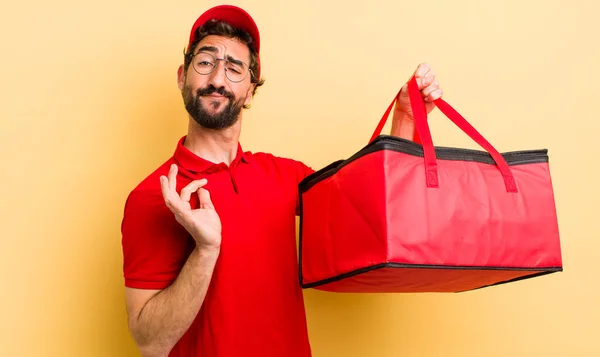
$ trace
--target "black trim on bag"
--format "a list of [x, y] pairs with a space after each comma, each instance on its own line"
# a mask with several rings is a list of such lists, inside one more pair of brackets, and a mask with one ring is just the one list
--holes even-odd
[[[560, 270], [552, 271], [544, 271], [534, 274], [533, 274], [522, 276], [504, 281], [501, 281], [496, 283], [475, 288], [469, 290], [475, 290], [476, 290], [484, 288], [510, 283], [518, 281], [537, 277], [557, 272], [562, 271], [562, 267]], [[459, 292], [463, 292], [461, 291], [456, 291]]]
[[326, 279], [308, 283], [304, 283], [301, 271], [300, 272], [300, 283], [302, 288], [307, 289], [335, 282], [371, 271], [384, 268], [406, 268], [429, 269], [473, 270], [492, 270], [515, 271], [532, 271], [532, 274], [527, 275], [489, 285], [468, 290], [478, 289], [489, 286], [502, 284], [519, 280], [536, 277], [542, 275], [563, 271], [562, 267], [525, 268], [515, 267], [476, 266], [456, 266], [434, 265], [412, 264], [397, 263], [389, 262], [358, 269]]
[[[343, 167], [363, 156], [382, 150], [387, 150], [399, 152], [420, 157], [424, 157], [422, 146], [412, 141], [389, 135], [380, 135], [358, 152], [349, 158], [336, 161], [304, 178], [299, 184], [300, 194], [307, 191], [315, 184], [331, 176]], [[489, 153], [485, 151], [468, 149], [441, 147], [435, 147], [436, 157], [440, 160], [467, 161], [478, 162], [486, 164], [495, 165], [495, 162]], [[549, 162], [547, 149], [541, 149], [539, 150], [529, 150], [501, 153], [509, 166], [538, 163]]]

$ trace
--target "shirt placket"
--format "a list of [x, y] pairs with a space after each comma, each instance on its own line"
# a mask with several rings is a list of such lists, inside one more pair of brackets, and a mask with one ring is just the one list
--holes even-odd
[[235, 177], [235, 170], [237, 163], [235, 160], [229, 167], [223, 163], [218, 164], [214, 165], [204, 172], [209, 175], [216, 174], [222, 171], [222, 173], [228, 175], [233, 188], [235, 194], [239, 194], [239, 189]]
[[234, 161], [227, 169], [229, 174], [234, 191], [237, 194], [239, 194], [239, 188], [236, 181], [236, 175], [235, 175], [239, 161]]

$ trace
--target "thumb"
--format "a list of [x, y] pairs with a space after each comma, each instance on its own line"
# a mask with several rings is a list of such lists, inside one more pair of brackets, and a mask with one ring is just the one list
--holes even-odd
[[214, 209], [214, 206], [211, 199], [209, 191], [203, 188], [201, 188], [196, 192], [198, 193], [200, 208], [203, 208]]
[[408, 93], [408, 84], [404, 84], [397, 96], [396, 98], [396, 102], [394, 107], [395, 111], [407, 112], [411, 112], [410, 103], [410, 97]]
[[400, 92], [398, 94], [397, 99], [404, 98], [408, 98], [408, 82], [406, 82], [401, 88]]

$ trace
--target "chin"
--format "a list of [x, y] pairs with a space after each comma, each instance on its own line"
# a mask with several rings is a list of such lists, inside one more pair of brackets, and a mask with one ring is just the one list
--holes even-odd
[[211, 114], [215, 114], [223, 110], [228, 104], [229, 99], [223, 100], [208, 99], [207, 97], [205, 106], [208, 112], [211, 112]]

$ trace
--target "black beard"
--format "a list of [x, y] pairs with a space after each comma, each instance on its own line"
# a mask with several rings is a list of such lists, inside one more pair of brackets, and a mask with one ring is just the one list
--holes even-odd
[[[245, 98], [241, 98], [237, 101], [234, 101], [234, 95], [226, 90], [222, 87], [218, 89], [210, 84], [208, 87], [197, 89], [195, 97], [192, 90], [189, 86], [185, 86], [182, 93], [186, 109], [190, 115], [198, 124], [207, 129], [220, 130], [228, 128], [235, 124], [239, 117]], [[200, 100], [201, 96], [212, 94], [217, 93], [226, 97], [230, 101], [221, 111], [214, 114], [210, 114], [203, 105]], [[214, 105], [212, 103], [208, 105]]]

